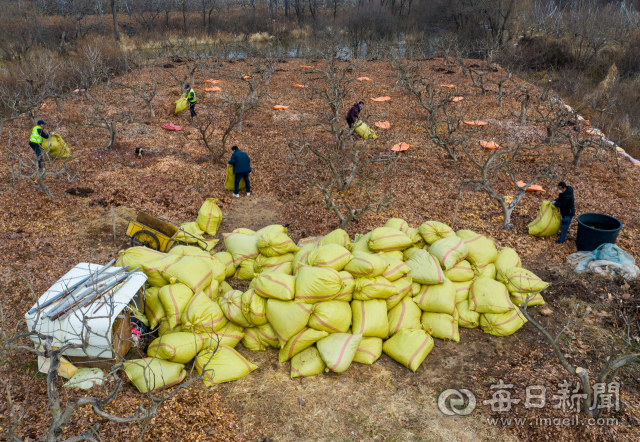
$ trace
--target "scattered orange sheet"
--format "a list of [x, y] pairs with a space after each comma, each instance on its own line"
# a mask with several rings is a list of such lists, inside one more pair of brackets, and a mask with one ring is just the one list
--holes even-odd
[[374, 98], [372, 97], [369, 99], [375, 102], [382, 102], [391, 100], [391, 97], [385, 96], [381, 97]]
[[379, 121], [374, 123], [375, 126], [382, 129], [390, 129], [390, 123], [387, 121]]
[[456, 96], [452, 98], [451, 101], [455, 103], [455, 102], [459, 102], [465, 99], [463, 98], [465, 97], [460, 96]]
[[212, 88], [205, 88], [205, 92], [214, 92], [221, 91], [221, 88], [219, 87], [214, 87]]
[[358, 77], [357, 80], [360, 81], [373, 81], [368, 77]]
[[298, 84], [294, 84], [294, 87], [297, 88], [306, 88], [309, 86]]
[[44, 103], [40, 106], [40, 110], [45, 109], [43, 108], [47, 107], [46, 103]]
[[301, 68], [308, 69], [312, 69], [312, 66], [302, 65], [300, 65]]
[[452, 84], [441, 84], [440, 87], [443, 88], [455, 89], [458, 87]]
[[213, 84], [217, 84], [221, 83], [221, 80], [208, 79], [203, 82]]
[[[532, 192], [539, 191], [545, 193], [547, 192], [540, 186], [538, 185], [532, 185], [525, 190], [528, 192]], [[515, 184], [517, 184], [517, 186], [521, 188], [527, 184], [522, 181], [519, 181]]]
[[413, 145], [406, 143], [402, 142], [393, 146], [391, 150], [394, 151], [405, 151], [409, 149]]
[[284, 110], [289, 108], [289, 106], [280, 105], [277, 105], [273, 106], [273, 109], [278, 110]]
[[500, 147], [501, 146], [493, 141], [480, 141], [479, 144], [486, 149], [496, 149]]
[[485, 126], [489, 123], [479, 120], [470, 120], [472, 121], [463, 120], [464, 123], [471, 126]]
[[246, 79], [251, 79], [252, 77], [247, 75], [243, 75], [243, 78]]

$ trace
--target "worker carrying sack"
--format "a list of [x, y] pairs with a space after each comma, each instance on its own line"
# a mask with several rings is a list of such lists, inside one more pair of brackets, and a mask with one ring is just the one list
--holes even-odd
[[[235, 175], [233, 172], [233, 166], [227, 163], [227, 167], [224, 187], [227, 190], [235, 191]], [[244, 177], [239, 181], [239, 190], [244, 189], [246, 185]]]
[[561, 223], [561, 217], [558, 208], [549, 201], [543, 201], [538, 215], [532, 222], [528, 224], [529, 234], [538, 237], [554, 236], [559, 231]]
[[44, 140], [42, 144], [41, 143], [42, 148], [48, 151], [49, 155], [52, 159], [64, 159], [70, 157], [70, 149], [66, 143], [59, 134], [51, 133], [49, 138]]

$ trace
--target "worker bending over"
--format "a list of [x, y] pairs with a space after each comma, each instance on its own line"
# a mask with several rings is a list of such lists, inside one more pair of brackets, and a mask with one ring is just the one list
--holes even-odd
[[552, 202], [559, 209], [561, 216], [560, 238], [555, 243], [560, 244], [565, 241], [572, 218], [575, 214], [575, 210], [573, 189], [571, 186], [567, 186], [565, 182], [560, 182], [558, 185], [558, 189], [559, 195], [557, 199]]
[[234, 145], [232, 148], [233, 153], [228, 163], [233, 166], [233, 172], [235, 176], [233, 197], [239, 198], [239, 187], [240, 181], [244, 178], [246, 186], [247, 196], [250, 196], [251, 189], [250, 186], [249, 174], [251, 171], [249, 156]]
[[349, 110], [346, 116], [346, 120], [348, 124], [349, 128], [352, 128], [354, 123], [359, 120], [359, 115], [364, 106], [364, 102], [360, 100], [360, 102], [354, 104]]

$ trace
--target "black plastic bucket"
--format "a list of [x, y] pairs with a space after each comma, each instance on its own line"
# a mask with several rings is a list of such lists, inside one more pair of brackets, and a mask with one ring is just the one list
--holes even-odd
[[578, 226], [576, 244], [578, 251], [593, 251], [599, 246], [606, 243], [616, 244], [618, 234], [623, 225], [619, 220], [611, 216], [597, 213], [584, 213], [577, 216]]

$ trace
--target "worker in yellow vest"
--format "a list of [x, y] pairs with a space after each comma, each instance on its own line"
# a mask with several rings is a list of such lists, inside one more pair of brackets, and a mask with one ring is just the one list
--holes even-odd
[[189, 103], [190, 108], [191, 118], [195, 117], [197, 115], [195, 111], [195, 105], [197, 101], [196, 95], [192, 87], [191, 89], [189, 84], [186, 84], [184, 89], [187, 91], [187, 100]]
[[29, 141], [29, 145], [34, 151], [36, 155], [38, 162], [38, 168], [41, 169], [42, 168], [41, 161], [41, 151], [40, 147], [44, 139], [48, 139], [49, 137], [42, 127], [47, 124], [43, 120], [39, 120], [36, 126], [33, 127]]

